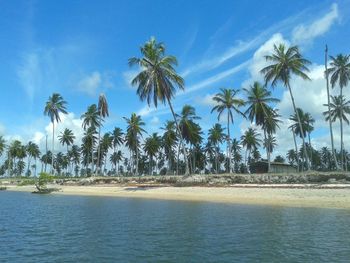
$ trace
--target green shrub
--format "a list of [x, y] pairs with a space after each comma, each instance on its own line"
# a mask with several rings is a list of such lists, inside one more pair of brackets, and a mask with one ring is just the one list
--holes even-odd
[[22, 180], [16, 185], [21, 186], [34, 185], [36, 182], [36, 180], [34, 179], [24, 179]]

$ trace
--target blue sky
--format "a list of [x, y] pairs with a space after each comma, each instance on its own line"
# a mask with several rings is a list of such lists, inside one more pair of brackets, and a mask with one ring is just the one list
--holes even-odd
[[[312, 82], [306, 83], [297, 79], [293, 81], [297, 106], [303, 107], [315, 117], [317, 130], [313, 135], [314, 143], [320, 147], [328, 143], [327, 125], [321, 117], [325, 95], [322, 67], [324, 58], [324, 45], [328, 43], [331, 54], [350, 53], [350, 28], [349, 23], [350, 1], [207, 1], [160, 1], [0, 1], [0, 81], [1, 89], [0, 134], [4, 134], [8, 140], [14, 139], [33, 140], [42, 145], [45, 134], [50, 134], [49, 119], [43, 115], [44, 103], [53, 92], [59, 92], [68, 103], [69, 116], [65, 117], [58, 130], [69, 127], [80, 136], [80, 116], [90, 104], [97, 103], [98, 94], [103, 91], [108, 99], [111, 115], [105, 125], [105, 132], [116, 126], [126, 128], [122, 117], [135, 112], [141, 114], [145, 121], [149, 132], [157, 131], [166, 119], [170, 119], [169, 111], [161, 106], [156, 110], [139, 101], [134, 89], [129, 83], [136, 70], [128, 67], [128, 58], [139, 55], [139, 47], [152, 36], [165, 43], [168, 53], [176, 56], [179, 61], [178, 72], [185, 76], [186, 92], [177, 94], [173, 105], [177, 111], [186, 103], [195, 106], [201, 119], [200, 123], [205, 131], [217, 121], [215, 114], [210, 114], [212, 104], [211, 97], [221, 88], [241, 88], [249, 86], [255, 80], [263, 80], [258, 72], [264, 64], [263, 55], [270, 51], [273, 43], [299, 44], [304, 56], [313, 62], [311, 69]], [[272, 92], [282, 101], [277, 105], [284, 118], [288, 118], [292, 111], [288, 95], [281, 86]], [[282, 153], [290, 144], [290, 135], [286, 128], [289, 122], [285, 121], [277, 135], [281, 147], [276, 151]], [[233, 136], [237, 137], [251, 124], [238, 118], [234, 123]], [[344, 95], [350, 94], [347, 88]]]

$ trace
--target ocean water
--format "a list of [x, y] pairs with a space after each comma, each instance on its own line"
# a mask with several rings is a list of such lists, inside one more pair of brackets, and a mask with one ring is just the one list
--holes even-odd
[[124, 198], [66, 196], [50, 195], [35, 195], [28, 193], [1, 191], [0, 196], [0, 262], [350, 262], [350, 210], [345, 210], [310, 208], [297, 208], [191, 202], [148, 200]]

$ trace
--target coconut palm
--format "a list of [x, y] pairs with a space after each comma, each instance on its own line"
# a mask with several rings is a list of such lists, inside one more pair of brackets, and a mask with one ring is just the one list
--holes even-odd
[[227, 152], [228, 172], [230, 173], [232, 172], [231, 161], [231, 150], [230, 127], [230, 123], [234, 124], [233, 123], [233, 112], [237, 113], [242, 116], [245, 117], [244, 113], [239, 110], [239, 107], [244, 106], [245, 102], [241, 99], [237, 97], [239, 90], [229, 89], [220, 89], [221, 92], [216, 94], [213, 99], [216, 104], [210, 112], [216, 111], [218, 114], [218, 121], [225, 110], [227, 114]]
[[101, 128], [103, 119], [109, 116], [108, 105], [107, 100], [104, 94], [102, 92], [99, 96], [98, 105], [98, 109], [100, 122], [98, 128], [99, 126], [98, 139], [98, 147], [97, 166], [97, 173], [100, 173], [101, 171], [101, 164], [100, 159], [101, 151]]
[[[28, 165], [27, 172], [28, 176], [30, 174], [31, 160], [31, 158], [34, 158], [35, 162], [35, 168], [36, 166], [36, 159], [40, 157], [40, 153], [39, 146], [31, 141], [30, 140], [26, 146], [26, 150], [28, 158], [27, 165]], [[36, 167], [35, 169], [34, 176], [36, 176]]]
[[176, 131], [176, 125], [174, 121], [167, 121], [165, 124], [164, 128], [160, 128], [165, 131], [162, 137], [163, 145], [165, 156], [168, 161], [167, 173], [168, 172], [169, 173], [173, 170], [172, 164], [174, 160], [174, 149], [178, 141], [178, 137]]
[[[112, 140], [113, 148], [113, 153], [114, 155], [117, 151], [117, 147], [118, 147], [123, 144], [124, 140], [124, 134], [121, 128], [115, 127], [112, 133], [112, 137], [113, 141]], [[116, 171], [117, 176], [119, 173], [119, 166], [117, 170]], [[116, 165], [115, 168], [116, 170]]]
[[[340, 95], [338, 96], [331, 96], [331, 104], [329, 105], [330, 109], [330, 113], [329, 111], [323, 112], [324, 116], [326, 117], [326, 121], [330, 120], [334, 123], [338, 119], [340, 123], [341, 135], [342, 135], [343, 131], [343, 122], [347, 123], [349, 126], [349, 121], [348, 116], [350, 113], [350, 100], [346, 101], [345, 97]], [[341, 144], [341, 166], [343, 170], [344, 168], [344, 160], [343, 155], [344, 147], [343, 149], [344, 144]], [[341, 143], [343, 143], [342, 141], [342, 137], [341, 138]]]
[[147, 100], [148, 105], [150, 105], [152, 100], [154, 105], [156, 108], [159, 101], [164, 104], [168, 103], [174, 119], [180, 140], [180, 147], [182, 146], [186, 170], [184, 175], [189, 175], [189, 168], [186, 151], [180, 130], [171, 101], [175, 94], [177, 88], [184, 90], [184, 79], [176, 73], [174, 66], [177, 66], [177, 59], [173, 56], [169, 55], [165, 55], [165, 47], [163, 43], [157, 43], [155, 39], [153, 37], [140, 48], [142, 56], [141, 58], [133, 57], [129, 59], [129, 65], [131, 66], [138, 65], [142, 71], [132, 80], [131, 84], [138, 87], [136, 92], [142, 101]]
[[250, 158], [250, 155], [252, 151], [253, 150], [260, 146], [261, 141], [260, 136], [255, 129], [249, 127], [241, 137], [242, 146], [246, 148], [245, 161], [245, 165], [248, 166], [247, 160], [251, 159]]
[[83, 162], [87, 168], [88, 165], [91, 161], [91, 172], [93, 175], [94, 167], [94, 156], [93, 152], [94, 146], [97, 141], [97, 134], [96, 127], [92, 126], [85, 130], [84, 136], [82, 137], [82, 141], [81, 152], [83, 156]]
[[97, 157], [100, 158], [99, 162], [102, 166], [102, 162], [104, 164], [103, 175], [105, 170], [106, 172], [106, 168], [108, 156], [108, 152], [113, 146], [113, 138], [111, 134], [107, 132], [108, 133], [105, 133], [101, 140], [100, 145], [101, 149], [99, 150], [101, 151], [100, 156]]
[[215, 150], [215, 168], [217, 175], [219, 172], [219, 166], [218, 162], [219, 152], [219, 144], [222, 143], [222, 142], [225, 137], [224, 133], [224, 129], [222, 128], [221, 124], [217, 123], [208, 131], [208, 141], [214, 146]]
[[[83, 128], [86, 132], [85, 136], [90, 136], [90, 141], [90, 142], [94, 144], [90, 145], [89, 145], [91, 153], [91, 173], [94, 174], [94, 157], [93, 159], [94, 146], [95, 140], [91, 140], [93, 132], [97, 130], [95, 129], [101, 125], [101, 120], [99, 116], [99, 112], [97, 107], [96, 104], [93, 104], [88, 107], [86, 112], [81, 116], [82, 121], [83, 119], [82, 126]], [[86, 131], [90, 130], [89, 131], [89, 132]]]
[[233, 157], [234, 165], [234, 171], [237, 172], [239, 171], [239, 165], [242, 160], [241, 150], [241, 146], [240, 141], [235, 138], [232, 141], [231, 149]]
[[[269, 81], [274, 88], [280, 81], [287, 88], [288, 88], [291, 99], [293, 106], [294, 111], [297, 117], [300, 129], [302, 134], [304, 133], [297, 110], [295, 103], [293, 94], [290, 82], [292, 75], [298, 76], [305, 80], [311, 80], [305, 72], [310, 71], [306, 66], [312, 63], [303, 57], [300, 53], [297, 46], [293, 46], [288, 48], [283, 44], [274, 45], [274, 50], [272, 54], [265, 56], [266, 61], [268, 61], [272, 63], [261, 70], [261, 72], [264, 76], [266, 85]], [[309, 169], [309, 159], [306, 151], [306, 147], [304, 147], [304, 152], [306, 159], [307, 168]], [[305, 146], [305, 141], [303, 136], [303, 146]]]
[[[328, 69], [328, 47], [326, 44], [325, 51], [325, 76], [326, 82], [327, 98], [328, 114], [330, 115], [330, 99], [329, 80], [329, 73], [330, 73]], [[329, 127], [331, 140], [331, 144], [332, 154], [335, 161], [336, 169], [339, 170], [339, 168], [336, 155], [334, 144], [334, 140], [332, 122], [330, 118], [329, 119]]]
[[121, 151], [120, 150], [116, 152], [112, 152], [114, 153], [110, 156], [110, 161], [114, 166], [114, 170], [116, 170], [116, 173], [119, 174], [119, 165], [120, 161], [122, 161], [123, 156]]
[[146, 138], [144, 145], [144, 148], [143, 148], [146, 154], [148, 155], [149, 159], [149, 174], [152, 175], [153, 173], [152, 165], [153, 159], [153, 157], [155, 157], [159, 151], [161, 146], [161, 138], [157, 133], [153, 133], [150, 137]]
[[[56, 120], [57, 123], [61, 122], [60, 113], [65, 114], [67, 114], [66, 107], [67, 102], [65, 101], [61, 95], [57, 93], [53, 93], [49, 98], [47, 102], [44, 110], [44, 114], [48, 116], [49, 116], [50, 119], [52, 124], [52, 134], [53, 132], [52, 139], [52, 155], [54, 155], [54, 141], [55, 135], [54, 137], [55, 127], [54, 125]], [[51, 169], [51, 173], [53, 173], [53, 162], [54, 158], [52, 158]]]
[[[328, 74], [330, 74], [331, 78], [330, 77], [330, 82], [333, 88], [338, 84], [340, 88], [340, 95], [342, 98], [343, 94], [343, 88], [347, 86], [350, 80], [350, 55], [348, 55], [338, 54], [336, 57], [330, 56], [331, 61], [330, 63], [330, 67], [328, 70]], [[341, 164], [343, 170], [344, 168], [344, 152], [343, 131], [342, 118], [340, 118], [341, 128]], [[340, 115], [344, 115], [341, 112]]]
[[58, 137], [58, 138], [60, 142], [63, 146], [66, 145], [67, 149], [67, 154], [69, 150], [69, 146], [73, 144], [76, 137], [75, 136], [73, 133], [73, 131], [67, 128], [65, 128], [65, 129]]
[[248, 89], [244, 89], [247, 95], [247, 99], [246, 103], [248, 106], [247, 111], [246, 109], [245, 114], [251, 122], [255, 122], [255, 124], [262, 127], [264, 131], [264, 146], [266, 150], [267, 157], [268, 163], [268, 172], [270, 169], [270, 156], [272, 148], [267, 145], [271, 145], [272, 135], [278, 127], [278, 122], [280, 122], [278, 119], [279, 115], [269, 105], [269, 103], [276, 103], [280, 101], [275, 98], [271, 97], [271, 92], [269, 91], [258, 82], [254, 82], [254, 84]]
[[142, 121], [141, 116], [137, 115], [134, 113], [132, 113], [130, 118], [128, 118], [124, 117], [127, 123], [127, 130], [126, 137], [127, 145], [131, 151], [133, 151], [136, 156], [136, 175], [139, 175], [139, 137], [142, 137], [142, 133], [146, 133], [146, 131], [141, 127], [145, 125], [146, 124]]

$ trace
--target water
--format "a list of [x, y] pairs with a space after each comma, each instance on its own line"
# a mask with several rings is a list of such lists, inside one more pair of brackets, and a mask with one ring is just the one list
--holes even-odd
[[344, 210], [301, 208], [283, 208], [264, 206], [251, 206], [194, 202], [162, 201], [121, 198], [44, 195], [35, 195], [28, 193], [2, 191], [0, 195], [0, 262], [235, 262], [350, 262], [350, 210]]

